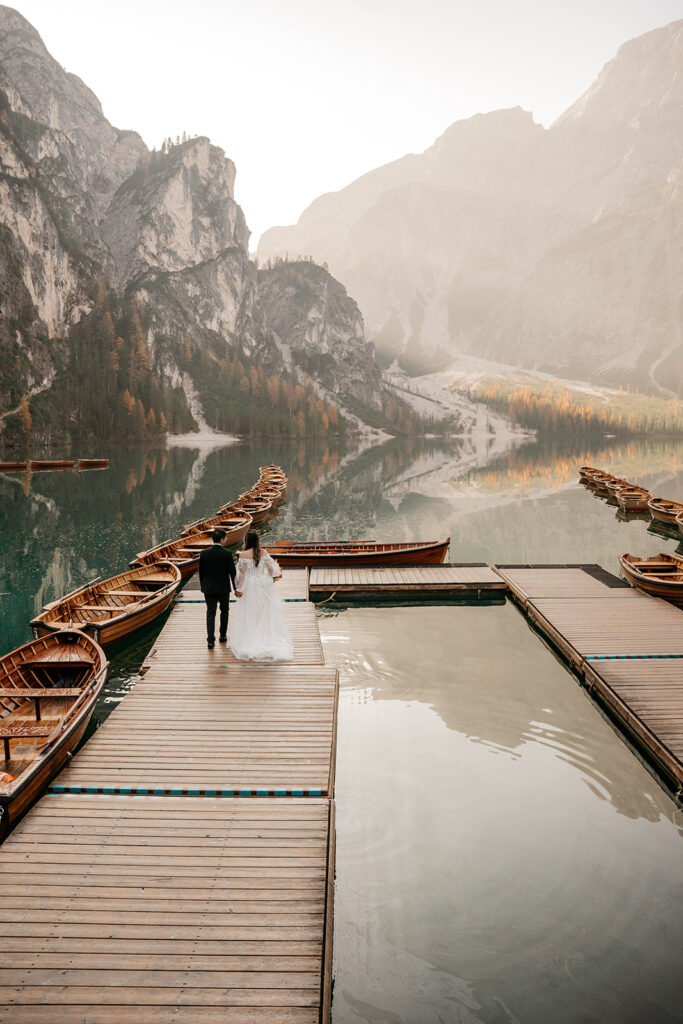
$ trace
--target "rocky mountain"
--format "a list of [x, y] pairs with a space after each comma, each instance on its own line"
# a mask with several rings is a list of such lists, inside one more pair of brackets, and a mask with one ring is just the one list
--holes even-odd
[[311, 204], [294, 227], [270, 229], [260, 241], [259, 256], [307, 254], [326, 263], [361, 306], [368, 334], [387, 363], [396, 357], [410, 372], [437, 368], [463, 352], [522, 367], [613, 385], [629, 383], [648, 390], [674, 391], [683, 388], [683, 247], [680, 243], [683, 207], [683, 20], [626, 43], [585, 94], [547, 131], [519, 108], [493, 112], [455, 123], [425, 153], [405, 157], [368, 173], [339, 192], [322, 196]]
[[234, 200], [235, 165], [205, 137], [167, 143], [151, 153], [137, 134], [110, 126], [94, 93], [51, 58], [37, 32], [14, 10], [0, 6], [0, 435], [11, 442], [32, 430], [35, 436], [144, 436], [169, 429], [182, 431], [206, 420], [211, 427], [231, 431], [321, 432], [340, 428], [339, 409], [384, 423], [397, 409], [395, 397], [386, 391], [356, 304], [327, 272], [305, 260], [260, 270], [248, 254], [249, 233], [242, 210]]

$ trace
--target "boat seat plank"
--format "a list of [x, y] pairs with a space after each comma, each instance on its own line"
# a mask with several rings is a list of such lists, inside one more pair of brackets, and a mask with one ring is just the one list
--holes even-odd
[[79, 696], [84, 690], [79, 687], [69, 687], [23, 688], [18, 687], [14, 688], [0, 688], [0, 698], [9, 697], [13, 699], [21, 697], [24, 698], [39, 699], [47, 697], [72, 697]]
[[10, 698], [15, 701], [21, 698], [34, 700], [35, 706], [36, 721], [40, 721], [41, 717], [40, 706], [40, 700], [47, 698], [77, 698], [84, 692], [82, 688], [76, 687], [72, 688], [18, 688], [0, 689], [0, 698]]
[[6, 763], [10, 763], [10, 740], [20, 738], [45, 738], [51, 734], [56, 726], [54, 722], [41, 725], [16, 725], [12, 726], [4, 725], [0, 721], [0, 737], [3, 741], [4, 749], [4, 759]]
[[108, 595], [119, 596], [134, 596], [140, 598], [147, 597], [149, 592], [140, 590], [126, 589], [113, 589], [106, 592]]
[[6, 739], [40, 737], [49, 735], [55, 725], [16, 725], [12, 726], [4, 725], [0, 720], [0, 738]]
[[122, 612], [126, 610], [125, 606], [106, 603], [99, 604], [84, 604], [75, 606], [74, 610], [76, 611], [80, 610], [91, 611], [113, 611]]

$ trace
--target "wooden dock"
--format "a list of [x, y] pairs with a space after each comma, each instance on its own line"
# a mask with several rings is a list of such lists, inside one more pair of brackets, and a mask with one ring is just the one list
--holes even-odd
[[532, 623], [563, 656], [644, 755], [660, 771], [679, 801], [683, 800], [683, 611], [666, 602], [643, 594], [596, 566], [497, 566], [497, 570]]
[[507, 585], [501, 577], [485, 564], [444, 564], [423, 566], [312, 568], [310, 572], [309, 587], [310, 594], [320, 597], [335, 594], [345, 597], [408, 597], [414, 600], [448, 596], [482, 597], [505, 593]]
[[45, 796], [4, 843], [0, 858], [0, 1021], [21, 1024], [105, 1024], [274, 1022], [313, 1024], [321, 1019], [321, 1006], [330, 969], [327, 933], [332, 910], [334, 808], [328, 800]]
[[294, 662], [276, 665], [238, 663], [225, 645], [206, 648], [204, 601], [187, 587], [148, 655], [139, 681], [0, 848], [0, 1023], [146, 1024], [150, 1022], [311, 1024], [330, 1021], [334, 868], [334, 774], [338, 692], [337, 670], [325, 665], [314, 607], [307, 600], [307, 572], [296, 569], [278, 584], [286, 595], [285, 613], [294, 639]]

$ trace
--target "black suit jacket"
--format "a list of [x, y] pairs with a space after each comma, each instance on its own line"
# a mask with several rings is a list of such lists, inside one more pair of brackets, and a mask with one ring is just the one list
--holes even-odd
[[234, 559], [232, 553], [219, 544], [215, 543], [211, 547], [203, 550], [200, 555], [199, 564], [200, 587], [202, 592], [206, 594], [220, 594], [229, 593], [231, 588], [234, 589], [236, 572]]

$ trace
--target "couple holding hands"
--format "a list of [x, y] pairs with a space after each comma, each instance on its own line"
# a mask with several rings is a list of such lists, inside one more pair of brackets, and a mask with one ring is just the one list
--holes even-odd
[[220, 607], [219, 643], [226, 643], [229, 612], [229, 602], [231, 586], [238, 600], [233, 611], [230, 641], [231, 650], [237, 659], [260, 661], [287, 661], [293, 659], [293, 642], [285, 620], [283, 602], [273, 583], [283, 575], [277, 563], [261, 546], [258, 534], [254, 531], [247, 532], [242, 550], [238, 552], [237, 568], [230, 550], [225, 547], [226, 531], [218, 528], [212, 532], [213, 545], [201, 552], [199, 563], [200, 586], [206, 603], [207, 638], [208, 648], [213, 649], [215, 645], [215, 621], [217, 608]]

